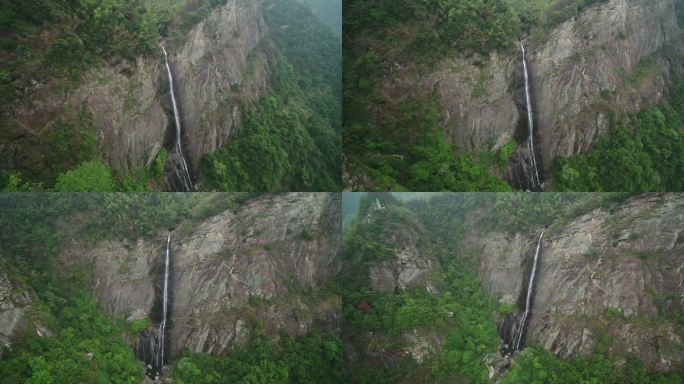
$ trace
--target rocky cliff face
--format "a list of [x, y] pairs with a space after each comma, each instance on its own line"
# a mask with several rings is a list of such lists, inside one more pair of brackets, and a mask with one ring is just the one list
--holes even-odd
[[[614, 340], [611, 352], [634, 352], [649, 366], [664, 370], [679, 366], [683, 362], [684, 340], [681, 328], [668, 314], [680, 310], [684, 304], [684, 234], [684, 197], [676, 195], [655, 196], [649, 195], [630, 199], [613, 213], [598, 208], [567, 223], [556, 223], [547, 230], [542, 243], [532, 317], [527, 334], [528, 341], [538, 341], [547, 349], [562, 357], [569, 357], [591, 352], [605, 334]], [[535, 249], [538, 233], [522, 234], [485, 234], [472, 232], [465, 240], [464, 251], [481, 253], [480, 268], [485, 287], [502, 302], [515, 304], [521, 294], [526, 265]]]
[[[266, 195], [249, 201], [235, 210], [229, 210], [198, 223], [184, 223], [172, 232], [171, 249], [172, 264], [171, 347], [172, 355], [186, 349], [196, 352], [222, 354], [238, 344], [246, 342], [257, 329], [275, 334], [281, 329], [293, 335], [304, 335], [316, 326], [338, 333], [340, 298], [334, 295], [315, 292], [339, 273], [338, 251], [340, 243], [340, 198], [331, 194], [313, 193], [304, 194]], [[102, 306], [109, 311], [132, 320], [149, 316], [155, 321], [159, 311], [155, 306], [155, 298], [160, 288], [159, 274], [163, 268], [163, 255], [166, 249], [166, 232], [161, 228], [159, 238], [154, 240], [112, 240], [93, 244], [74, 240], [63, 253], [61, 259], [66, 265], [83, 264], [92, 265], [95, 278], [93, 288]]]
[[[202, 155], [225, 145], [241, 121], [244, 108], [264, 94], [269, 86], [269, 53], [272, 49], [260, 2], [247, 0], [230, 0], [227, 4], [215, 7], [205, 19], [193, 27], [180, 45], [168, 48], [184, 130], [184, 143], [196, 168]], [[92, 116], [99, 149], [105, 161], [119, 171], [127, 171], [144, 166], [149, 166], [163, 146], [170, 147], [175, 133], [168, 80], [161, 49], [157, 58], [137, 58], [135, 63], [125, 62], [104, 64], [85, 73], [76, 88], [66, 90], [50, 83], [38, 85], [30, 97], [8, 119], [32, 136], [41, 137], [50, 129], [50, 123], [57, 120], [73, 120], [79, 111], [87, 112]], [[20, 159], [26, 156], [18, 149], [10, 158]]]
[[34, 331], [45, 335], [48, 331], [38, 322], [36, 322], [32, 315], [33, 310], [32, 303], [34, 298], [31, 291], [18, 286], [10, 280], [7, 272], [0, 270], [0, 358], [4, 349], [11, 347], [12, 343], [23, 336], [27, 332]]
[[[606, 3], [590, 7], [573, 21], [564, 23], [551, 33], [545, 43], [535, 49], [531, 57], [537, 113], [543, 157], [547, 161], [559, 156], [570, 156], [586, 150], [608, 129], [605, 103], [621, 112], [636, 112], [645, 105], [651, 105], [660, 102], [669, 87], [669, 72], [668, 63], [660, 57], [654, 57], [654, 61], [644, 64], [644, 60], [652, 55], [678, 34], [673, 0], [613, 0]], [[634, 82], [628, 81], [641, 65], [647, 72], [644, 77]]]
[[[559, 25], [541, 42], [526, 41], [534, 105], [535, 121], [543, 163], [547, 168], [556, 157], [574, 155], [589, 149], [609, 128], [608, 110], [612, 108], [621, 113], [640, 111], [642, 107], [660, 102], [669, 90], [669, 63], [656, 53], [676, 38], [678, 32], [672, 0], [611, 0], [585, 8], [578, 16]], [[433, 72], [423, 77], [420, 83], [423, 89], [438, 92], [442, 100], [442, 121], [444, 135], [461, 148], [470, 151], [495, 151], [512, 138], [517, 138], [519, 142], [527, 136], [523, 73], [520, 52], [515, 49], [506, 54], [494, 54], [488, 59], [480, 58], [451, 57], [442, 61]], [[392, 81], [386, 84], [385, 94], [407, 95], [416, 82], [411, 69], [399, 66], [392, 71]], [[515, 182], [514, 175], [509, 172], [507, 177]]]
[[191, 30], [185, 43], [179, 48], [171, 51], [171, 61], [176, 75], [177, 89], [185, 132], [185, 138], [193, 164], [197, 166], [202, 155], [225, 145], [241, 121], [244, 107], [254, 102], [267, 91], [270, 82], [269, 71], [270, 53], [272, 49], [268, 34], [268, 29], [263, 18], [260, 2], [248, 0], [235, 0], [213, 10], [210, 15]]
[[[546, 228], [534, 228], [527, 232], [505, 232], [473, 224], [467, 231], [455, 255], [475, 258], [484, 289], [503, 304], [511, 304], [519, 309], [507, 318], [496, 317], [502, 336], [516, 332], [524, 307], [530, 270], [541, 231], [546, 230], [541, 244], [531, 315], [523, 345], [538, 343], [564, 359], [592, 353], [601, 341], [611, 339], [610, 354], [634, 353], [648, 368], [666, 371], [680, 367], [684, 360], [684, 331], [677, 317], [684, 308], [684, 196], [673, 194], [648, 194], [631, 198], [611, 208], [599, 208], [571, 219], [560, 217]], [[433, 223], [407, 222], [399, 224], [388, 220], [375, 210], [372, 217], [386, 223], [382, 238], [393, 248], [393, 256], [368, 268], [368, 276], [374, 290], [388, 293], [417, 288], [439, 296], [446, 272], [425, 247], [433, 231], [437, 233], [446, 229], [430, 227]], [[396, 349], [396, 338], [371, 332], [359, 336], [345, 352], [349, 359], [370, 359], [389, 369], [407, 355], [419, 364], [442, 349], [445, 335], [424, 327], [418, 327], [401, 335], [403, 347]], [[478, 214], [476, 210], [468, 220], [476, 224]]]
[[[124, 171], [150, 164], [163, 145], [169, 120], [164, 110], [160, 88], [164, 87], [163, 62], [150, 59], [139, 59], [134, 63], [122, 62], [117, 64], [100, 66], [85, 73], [77, 88], [66, 91], [50, 83], [39, 85], [29, 99], [14, 111], [9, 120], [26, 130], [31, 136], [41, 137], [49, 133], [53, 121], [74, 121], [81, 112], [91, 115], [99, 150], [105, 160], [116, 169]], [[25, 154], [10, 154], [14, 158], [22, 158]], [[40, 148], [31, 147], [26, 151], [34, 151]]]

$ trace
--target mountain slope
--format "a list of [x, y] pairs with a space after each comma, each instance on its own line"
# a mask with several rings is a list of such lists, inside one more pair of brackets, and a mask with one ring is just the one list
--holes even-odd
[[[327, 193], [271, 195], [229, 194], [120, 194], [4, 196], [2, 212], [3, 229], [13, 225], [14, 230], [0, 232], [4, 248], [0, 257], [2, 292], [3, 354], [0, 362], [5, 378], [21, 381], [51, 378], [57, 382], [71, 374], [87, 382], [92, 377], [113, 377], [112, 382], [141, 383], [143, 370], [152, 376], [159, 374], [143, 364], [151, 364], [150, 356], [155, 356], [162, 316], [162, 293], [167, 237], [170, 232], [170, 301], [168, 319], [169, 367], [161, 369], [161, 375], [188, 382], [211, 382], [256, 376], [259, 382], [337, 382], [339, 374], [339, 297], [333, 285], [339, 272], [339, 197]], [[80, 341], [73, 332], [84, 332]]]
[[[344, 368], [348, 380], [356, 382], [528, 382], [553, 377], [560, 382], [573, 382], [579, 377], [606, 382], [637, 382], [681, 381], [682, 332], [681, 267], [681, 229], [684, 207], [679, 195], [546, 194], [441, 194], [430, 199], [402, 203], [387, 194], [372, 194], [361, 199], [360, 216], [345, 235], [342, 252]], [[531, 312], [521, 337], [521, 351], [511, 351], [511, 338], [520, 332], [535, 251], [542, 231], [538, 268], [534, 278]]]
[[[679, 155], [662, 158], [656, 153], [666, 151], [681, 152], [682, 130], [678, 80], [681, 75], [681, 33], [677, 25], [674, 1], [539, 1], [485, 0], [476, 2], [452, 2], [430, 1], [420, 4], [353, 1], [345, 5], [348, 29], [345, 39], [345, 109], [348, 113], [345, 122], [345, 184], [350, 188], [372, 190], [502, 190], [501, 183], [492, 182], [492, 174], [518, 189], [533, 189], [528, 182], [531, 157], [527, 142], [529, 136], [520, 43], [526, 47], [530, 79], [536, 161], [543, 166], [544, 189], [621, 191], [676, 190], [680, 187], [666, 184], [670, 177], [663, 169], [672, 164], [682, 164]], [[603, 178], [593, 183], [564, 181], [561, 172], [563, 158], [589, 151], [623, 123], [633, 132], [643, 131], [645, 138], [635, 145], [656, 147], [645, 152], [642, 159], [631, 160], [661, 176], [658, 182], [625, 184]], [[662, 134], [632, 123], [631, 115], [654, 105], [677, 113], [662, 131], [673, 131], [671, 140], [657, 140]], [[589, 179], [593, 173], [614, 167], [604, 155], [603, 162], [591, 161], [591, 167], [574, 166]], [[636, 166], [625, 169], [635, 179], [642, 178]], [[612, 147], [629, 152], [624, 143], [613, 143]]]
[[[189, 157], [190, 168], [200, 188], [227, 190], [336, 190], [339, 170], [339, 65], [335, 59], [340, 43], [308, 10], [296, 2], [242, 1], [140, 1], [132, 3], [110, 0], [95, 6], [79, 2], [69, 5], [49, 0], [34, 2], [49, 10], [51, 24], [32, 19], [27, 8], [8, 5], [0, 9], [3, 30], [9, 32], [0, 51], [0, 59], [12, 70], [1, 73], [9, 98], [3, 109], [3, 131], [0, 182], [3, 189], [112, 190], [173, 190], [171, 176], [175, 153], [176, 134], [169, 84], [160, 44], [167, 46], [180, 112], [182, 146]], [[200, 169], [205, 157], [222, 149], [232, 157], [220, 156], [220, 169], [202, 180]], [[267, 162], [271, 169], [254, 166], [254, 161], [265, 162], [258, 152], [275, 154]], [[273, 114], [299, 116], [293, 128]], [[313, 64], [301, 66], [296, 56], [307, 50]], [[281, 24], [270, 29], [266, 19], [277, 23], [290, 16], [291, 31]], [[272, 112], [266, 107], [271, 96], [281, 99]], [[296, 41], [282, 38], [290, 32], [295, 32]], [[96, 180], [84, 183], [66, 182], [75, 179]], [[245, 132], [238, 138], [235, 133], [243, 126]], [[313, 74], [316, 80], [299, 80]], [[72, 50], [72, 55], [63, 55], [64, 50]], [[120, 44], [108, 39], [115, 35]], [[279, 166], [282, 172], [271, 172]]]

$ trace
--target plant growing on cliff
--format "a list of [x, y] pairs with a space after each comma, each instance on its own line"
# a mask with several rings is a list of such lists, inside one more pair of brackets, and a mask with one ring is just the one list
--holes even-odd
[[175, 382], [179, 384], [211, 384], [240, 382], [253, 383], [331, 384], [340, 382], [341, 343], [338, 337], [314, 332], [306, 336], [295, 338], [283, 333], [278, 339], [265, 337], [253, 339], [246, 345], [236, 347], [228, 356], [213, 356], [202, 354], [188, 354], [177, 361], [172, 371]]
[[304, 228], [302, 232], [302, 238], [307, 241], [310, 241], [314, 239], [314, 235], [313, 234], [309, 228]]
[[88, 161], [83, 163], [78, 167], [59, 176], [54, 189], [59, 192], [112, 192], [117, 190], [117, 186], [110, 169], [105, 166], [99, 161]]
[[143, 317], [144, 318], [134, 320], [129, 323], [129, 328], [132, 334], [136, 335], [142, 331], [148, 328], [152, 323], [151, 319], [147, 316]]
[[554, 188], [563, 191], [623, 191], [628, 192], [651, 191], [679, 191], [684, 190], [684, 134], [681, 127], [684, 115], [684, 109], [675, 110], [666, 104], [659, 108], [648, 108], [629, 120], [614, 123], [610, 133], [600, 141], [592, 150], [571, 158], [560, 158], [554, 166], [552, 173]]
[[[121, 337], [124, 328], [121, 323], [113, 321], [102, 313], [88, 293], [81, 291], [69, 295], [47, 296], [55, 299], [46, 303], [58, 320], [52, 337], [41, 337], [32, 333], [28, 336], [28, 340], [17, 349], [4, 356], [0, 361], [0, 369], [3, 373], [3, 382], [49, 383], [90, 382], [105, 382], [121, 384], [137, 384], [143, 380], [143, 367]], [[60, 296], [69, 297], [69, 301], [61, 301]]]

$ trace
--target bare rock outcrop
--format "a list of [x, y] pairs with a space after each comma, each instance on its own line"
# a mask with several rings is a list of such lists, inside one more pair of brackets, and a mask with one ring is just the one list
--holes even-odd
[[272, 48], [260, 1], [236, 0], [214, 9], [209, 16], [192, 28], [184, 44], [170, 52], [170, 58], [176, 77], [177, 94], [185, 130], [185, 139], [193, 165], [197, 167], [202, 156], [226, 144], [242, 121], [244, 108], [257, 100], [269, 89]]
[[[557, 223], [547, 230], [542, 244], [532, 315], [527, 335], [528, 341], [536, 341], [563, 358], [591, 353], [604, 336], [613, 339], [612, 352], [635, 352], [648, 366], [667, 371], [681, 364], [684, 348], [684, 336], [674, 320], [666, 315], [684, 307], [684, 234], [684, 199], [677, 194], [640, 196], [628, 200], [612, 213], [602, 208], [598, 208], [567, 223]], [[487, 290], [503, 302], [514, 303], [520, 295], [523, 285], [526, 259], [536, 244], [536, 234], [471, 234], [465, 245], [470, 251], [481, 252], [481, 272]]]

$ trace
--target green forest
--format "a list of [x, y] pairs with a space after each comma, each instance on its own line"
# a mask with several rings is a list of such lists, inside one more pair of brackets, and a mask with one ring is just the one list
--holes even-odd
[[[461, 252], [467, 230], [478, 228], [483, 231], [531, 231], [561, 220], [566, 222], [600, 207], [610, 209], [632, 195], [628, 194], [539, 193], [525, 194], [441, 194], [428, 199], [416, 198], [404, 201], [388, 193], [367, 193], [359, 200], [348, 198], [347, 203], [358, 209], [356, 217], [344, 232], [342, 252], [343, 340], [353, 359], [345, 358], [343, 362], [345, 381], [357, 383], [490, 383], [485, 362], [498, 352], [502, 342], [497, 332], [497, 323], [515, 307], [501, 303], [486, 293], [478, 272], [479, 255]], [[616, 383], [684, 383], [684, 371], [663, 374], [646, 369], [639, 360], [630, 354], [622, 355], [609, 352], [612, 341], [609, 336], [604, 336], [590, 356], [573, 359], [561, 359], [534, 343], [522, 351], [501, 378], [501, 383]], [[385, 292], [372, 288], [370, 268], [395, 257], [395, 242], [405, 242], [407, 233], [416, 232], [418, 251], [422, 258], [429, 258], [438, 264], [437, 272], [432, 272], [430, 280], [440, 294], [430, 294], [422, 287]], [[401, 351], [410, 345], [403, 335], [417, 333], [431, 341], [437, 335], [445, 335], [436, 354], [419, 364]], [[357, 355], [369, 345], [387, 359]], [[376, 210], [376, 198], [383, 208]]]
[[[248, 193], [220, 194], [190, 193], [176, 194], [34, 194], [0, 194], [0, 273], [13, 284], [31, 295], [29, 319], [44, 326], [42, 336], [30, 331], [21, 343], [15, 343], [9, 348], [3, 345], [0, 350], [0, 383], [58, 384], [77, 383], [142, 383], [144, 376], [143, 363], [136, 358], [130, 343], [146, 324], [139, 321], [130, 321], [104, 312], [97, 303], [91, 290], [93, 283], [92, 266], [64, 266], [56, 260], [66, 241], [73, 238], [72, 230], [93, 242], [111, 238], [128, 238], [132, 240], [158, 237], [160, 228], [171, 228], [180, 225], [195, 225], [208, 217], [227, 209], [233, 209], [257, 195]], [[173, 364], [170, 375], [177, 383], [339, 383], [341, 343], [338, 338], [328, 333], [313, 332], [297, 338], [285, 334], [274, 336], [255, 334], [251, 341], [225, 356], [186, 353]]]
[[[339, 100], [341, 92], [340, 43], [331, 20], [335, 9], [315, 3], [309, 4], [317, 13], [316, 17], [307, 6], [295, 0], [280, 2], [264, 1], [262, 7], [269, 26], [276, 62], [271, 69], [272, 91], [253, 106], [245, 106], [246, 118], [236, 137], [227, 146], [205, 156], [200, 165], [201, 184], [208, 190], [240, 191], [267, 190], [339, 190], [341, 167], [340, 149], [341, 111]], [[47, 87], [60, 94], [77, 90], [85, 73], [100, 66], [134, 66], [140, 59], [161, 58], [157, 40], [165, 36], [171, 46], [180, 47], [191, 28], [210, 14], [212, 8], [226, 4], [228, 0], [111, 0], [101, 1], [79, 0], [28, 0], [3, 2], [0, 6], [0, 114], [7, 117], [24, 107], [37, 89]], [[113, 169], [101, 152], [102, 145], [92, 116], [84, 104], [80, 110], [62, 109], [52, 121], [36, 121], [37, 127], [28, 127], [10, 118], [0, 118], [0, 145], [7, 157], [0, 160], [0, 191], [150, 191], [163, 189], [166, 151], [162, 150], [152, 164], [123, 172]]]

